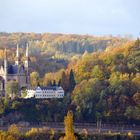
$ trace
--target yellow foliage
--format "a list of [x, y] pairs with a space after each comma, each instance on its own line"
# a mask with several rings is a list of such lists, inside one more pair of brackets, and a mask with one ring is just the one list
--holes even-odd
[[30, 136], [34, 134], [39, 132], [39, 129], [37, 128], [31, 128], [31, 130], [30, 130], [25, 134], [28, 136]]
[[129, 74], [127, 73], [123, 74], [120, 75], [120, 80], [129, 80]]
[[9, 127], [8, 132], [11, 134], [15, 134], [16, 135], [20, 133], [20, 132], [17, 126], [15, 125], [17, 124], [13, 124]]
[[76, 138], [74, 134], [73, 121], [73, 113], [69, 111], [67, 114], [67, 117], [66, 115], [64, 119], [65, 131], [65, 135], [63, 139], [64, 140], [76, 140]]
[[127, 135], [128, 135], [129, 138], [133, 138], [133, 134], [130, 130]]
[[30, 75], [30, 78], [31, 86], [34, 87], [38, 85], [39, 77], [39, 76], [38, 72], [34, 72], [36, 71], [32, 72]]
[[140, 73], [138, 73], [134, 76], [136, 77], [132, 79], [132, 81], [139, 89], [140, 87]]
[[7, 136], [6, 140], [16, 140], [13, 136], [9, 135], [10, 136]]

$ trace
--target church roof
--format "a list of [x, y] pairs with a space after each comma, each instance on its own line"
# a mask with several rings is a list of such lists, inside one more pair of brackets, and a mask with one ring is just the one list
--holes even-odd
[[7, 70], [8, 74], [17, 74], [18, 72], [18, 66], [16, 65], [9, 65], [8, 68], [8, 72]]
[[8, 74], [18, 74], [18, 69], [19, 71], [19, 73], [24, 73], [25, 72], [24, 69], [24, 65], [19, 65], [21, 66], [15, 65], [8, 65], [8, 72], [7, 70]]

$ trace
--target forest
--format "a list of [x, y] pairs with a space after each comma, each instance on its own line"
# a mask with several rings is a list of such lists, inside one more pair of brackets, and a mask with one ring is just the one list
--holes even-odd
[[[29, 48], [31, 64], [30, 65], [31, 71], [35, 70], [39, 73], [41, 77], [43, 77], [45, 73], [51, 72], [55, 72], [61, 69], [62, 68], [66, 69], [68, 64], [69, 63], [71, 59], [79, 58], [84, 52], [88, 52], [90, 53], [104, 50], [108, 47], [116, 47], [124, 44], [130, 41], [130, 39], [126, 37], [126, 38], [117, 37], [109, 36], [99, 37], [87, 35], [77, 35], [73, 34], [73, 35], [69, 34], [65, 35], [66, 34], [54, 34], [46, 33], [42, 34], [30, 33], [2, 33], [1, 31], [0, 36], [0, 60], [3, 59], [3, 49], [6, 48], [8, 49], [8, 56], [10, 61], [14, 61], [12, 60], [16, 58], [14, 53], [10, 53], [11, 51], [15, 52], [16, 48], [16, 44], [18, 43], [20, 47], [20, 50], [22, 58], [24, 59], [24, 55], [26, 44], [27, 43], [29, 43]], [[41, 63], [41, 68], [40, 66]]]
[[[65, 91], [65, 95], [64, 99], [51, 99], [41, 100], [16, 98], [12, 100], [8, 99], [0, 99], [0, 116], [11, 122], [11, 123], [20, 121], [37, 122], [45, 121], [52, 122], [62, 122], [68, 110], [72, 110], [74, 115], [74, 122], [95, 122], [99, 119], [107, 123], [125, 123], [129, 124], [140, 123], [140, 47], [140, 40], [138, 39], [134, 41], [129, 39], [116, 37], [101, 37], [73, 35], [51, 34], [34, 34], [14, 33], [16, 34], [0, 33], [0, 45], [1, 51], [5, 45], [10, 50], [15, 50], [15, 45], [17, 40], [20, 39], [19, 43], [22, 51], [24, 48], [23, 46], [27, 39], [31, 41], [31, 46], [30, 50], [31, 56], [31, 65], [30, 67], [31, 71], [30, 78], [31, 86], [34, 87], [38, 85], [49, 86], [61, 85]], [[9, 53], [9, 59], [12, 63], [12, 58], [15, 58]], [[2, 61], [3, 57], [2, 50], [0, 54]]]

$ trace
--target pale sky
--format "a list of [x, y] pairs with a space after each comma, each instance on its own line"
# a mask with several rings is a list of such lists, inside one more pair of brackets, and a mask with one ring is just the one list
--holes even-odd
[[116, 35], [121, 34], [119, 35], [131, 34], [135, 37], [140, 36], [140, 0], [0, 0], [0, 32], [32, 32], [43, 33], [41, 32], [60, 33], [83, 34], [100, 35], [111, 34]]

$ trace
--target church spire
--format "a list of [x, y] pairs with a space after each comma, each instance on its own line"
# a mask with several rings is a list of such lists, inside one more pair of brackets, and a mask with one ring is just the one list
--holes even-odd
[[25, 55], [26, 59], [25, 60], [24, 65], [28, 73], [29, 61], [29, 44], [27, 42], [26, 47], [26, 51]]
[[7, 71], [8, 67], [7, 58], [7, 49], [5, 47], [4, 54], [4, 81], [5, 79], [4, 84], [4, 90], [6, 91], [7, 77]]
[[27, 42], [26, 49], [26, 60], [29, 56], [29, 44]]
[[6, 75], [7, 73], [7, 49], [5, 47], [4, 54], [4, 69]]
[[16, 57], [16, 62], [15, 60], [16, 65], [19, 65], [19, 45], [17, 44]]
[[26, 57], [24, 62], [24, 66], [26, 71], [27, 76], [26, 74], [26, 79], [27, 87], [29, 87], [29, 44], [27, 42], [26, 46], [26, 50], [25, 57]]

